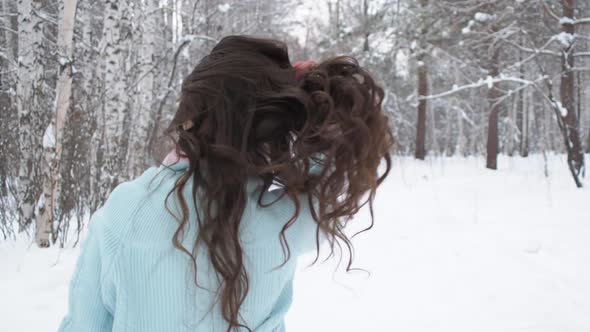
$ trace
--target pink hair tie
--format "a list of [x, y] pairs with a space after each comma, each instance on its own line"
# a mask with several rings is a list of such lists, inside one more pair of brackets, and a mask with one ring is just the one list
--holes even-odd
[[318, 65], [315, 61], [309, 60], [307, 61], [299, 61], [294, 63], [292, 67], [296, 69], [296, 78], [300, 77], [308, 71], [315, 67], [319, 66]]
[[167, 165], [172, 165], [182, 161], [188, 161], [188, 159], [186, 155], [185, 155], [183, 151], [180, 151], [180, 155], [178, 154], [177, 153], [175, 148], [174, 148], [172, 149], [171, 149], [162, 162], [162, 164]]

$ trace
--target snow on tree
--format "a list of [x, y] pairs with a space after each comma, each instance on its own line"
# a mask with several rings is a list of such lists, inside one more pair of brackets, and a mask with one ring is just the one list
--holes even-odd
[[59, 14], [57, 50], [58, 78], [56, 85], [56, 93], [55, 106], [51, 123], [47, 128], [43, 140], [43, 145], [45, 158], [48, 167], [44, 167], [43, 188], [43, 199], [44, 203], [42, 214], [38, 218], [38, 223], [36, 235], [36, 242], [40, 245], [49, 245], [50, 235], [54, 235], [52, 240], [55, 241], [55, 234], [53, 230], [55, 211], [58, 207], [61, 190], [60, 167], [63, 148], [65, 121], [70, 109], [72, 90], [73, 39], [74, 25], [76, 13], [77, 0], [60, 0], [59, 5]]
[[131, 16], [129, 5], [126, 1], [106, 0], [105, 9], [102, 44], [104, 48], [101, 51], [104, 57], [104, 61], [101, 65], [103, 70], [105, 91], [104, 104], [97, 119], [99, 124], [99, 130], [94, 134], [99, 136], [102, 158], [98, 183], [99, 197], [104, 197], [117, 185], [122, 182], [123, 174], [123, 167], [125, 160], [125, 149], [127, 142], [123, 139], [128, 133], [129, 128], [125, 126], [125, 120], [129, 113], [129, 98], [127, 76], [129, 70], [127, 61], [130, 47], [129, 43], [131, 36], [129, 17]]
[[[19, 0], [17, 3], [18, 39], [16, 99], [16, 105], [19, 123], [18, 132], [18, 146], [20, 153], [18, 172], [18, 182], [16, 186], [16, 200], [18, 207], [19, 226], [25, 228], [32, 224], [35, 218], [35, 207], [40, 194], [40, 184], [37, 180], [40, 174], [39, 162], [42, 149], [42, 135], [45, 131], [45, 121], [48, 117], [50, 110], [46, 109], [42, 53], [44, 49], [42, 42], [44, 25], [40, 16], [42, 2], [37, 0]], [[37, 225], [36, 230], [44, 232], [44, 228]], [[38, 243], [42, 246], [47, 246], [48, 243]]]
[[577, 0], [497, 0], [390, 0], [337, 0], [302, 2], [296, 0], [262, 1], [258, 0], [166, 1], [157, 0], [95, 1], [0, 0], [0, 154], [7, 157], [0, 160], [0, 233], [7, 238], [22, 230], [37, 235], [37, 245], [66, 244], [68, 234], [81, 231], [86, 215], [99, 207], [115, 185], [134, 177], [160, 160], [170, 147], [162, 134], [174, 113], [182, 80], [221, 37], [231, 34], [246, 34], [277, 38], [287, 42], [292, 60], [322, 60], [338, 54], [354, 55], [381, 84], [385, 93], [383, 104], [391, 119], [398, 153], [423, 158], [440, 155], [487, 155], [487, 168], [497, 168], [497, 154], [567, 153], [569, 169], [577, 185], [581, 186], [585, 168], [583, 150], [590, 151], [590, 23], [590, 3]]
[[154, 90], [154, 74], [155, 68], [154, 64], [157, 34], [157, 23], [156, 18], [158, 6], [158, 0], [147, 0], [144, 8], [137, 6], [135, 10], [135, 15], [143, 24], [138, 27], [138, 37], [134, 42], [138, 45], [139, 49], [137, 56], [137, 81], [136, 86], [128, 87], [135, 92], [135, 106], [131, 115], [131, 122], [133, 123], [134, 133], [129, 136], [129, 146], [126, 158], [129, 169], [128, 174], [135, 176], [140, 174], [149, 163], [149, 153], [148, 146], [150, 130], [150, 122], [152, 118], [155, 101], [153, 92]]

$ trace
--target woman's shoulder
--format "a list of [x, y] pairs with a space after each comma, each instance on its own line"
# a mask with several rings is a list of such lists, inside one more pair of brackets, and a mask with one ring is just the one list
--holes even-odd
[[92, 214], [91, 223], [98, 224], [93, 226], [106, 229], [115, 234], [125, 234], [131, 220], [146, 200], [148, 196], [155, 193], [157, 195], [158, 190], [157, 181], [166, 177], [166, 172], [160, 167], [153, 166], [148, 168], [140, 175], [127, 181], [122, 182], [115, 186], [102, 205]]
[[157, 177], [159, 168], [155, 167], [151, 167], [147, 169], [140, 175], [130, 180], [118, 184], [108, 196], [103, 206], [106, 207], [112, 208], [117, 211], [123, 211], [129, 209], [133, 209], [146, 195], [146, 194], [155, 189], [153, 185], [154, 181]]

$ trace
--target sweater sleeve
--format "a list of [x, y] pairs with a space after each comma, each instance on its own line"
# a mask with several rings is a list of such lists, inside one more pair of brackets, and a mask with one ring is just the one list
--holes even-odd
[[98, 332], [112, 331], [113, 316], [103, 301], [104, 286], [103, 281], [107, 273], [107, 260], [104, 256], [110, 246], [108, 239], [105, 234], [104, 215], [104, 207], [97, 210], [91, 218], [87, 235], [84, 241], [69, 288], [69, 303], [68, 312], [59, 327], [59, 332], [81, 331]]

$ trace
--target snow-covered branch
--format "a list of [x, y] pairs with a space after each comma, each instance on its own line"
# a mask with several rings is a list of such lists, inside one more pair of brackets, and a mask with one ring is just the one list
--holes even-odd
[[575, 25], [590, 24], [590, 17], [586, 18], [578, 19], [577, 18], [574, 22]]
[[590, 24], [590, 17], [586, 18], [578, 19], [576, 19], [568, 17], [563, 17], [559, 19], [559, 23], [562, 25], [575, 25]]
[[562, 53], [548, 49], [548, 47], [552, 45], [553, 43], [557, 41], [557, 39], [552, 37], [540, 48], [529, 48], [521, 45], [510, 40], [505, 40], [508, 44], [513, 46], [522, 51], [527, 53], [531, 53], [535, 55], [535, 56], [540, 54], [560, 57]]
[[204, 35], [184, 35], [179, 41], [181, 44], [186, 41], [191, 42], [195, 41], [196, 40], [203, 40], [213, 42], [215, 43], [219, 41], [218, 40], [210, 36]]
[[421, 100], [426, 100], [440, 98], [449, 96], [465, 90], [480, 88], [486, 86], [491, 89], [496, 83], [505, 82], [510, 82], [522, 84], [525, 87], [537, 84], [539, 82], [547, 79], [547, 76], [541, 76], [537, 79], [533, 81], [528, 80], [516, 77], [506, 76], [501, 75], [498, 77], [493, 77], [489, 76], [485, 79], [481, 79], [476, 82], [470, 84], [459, 86], [455, 86], [450, 90], [436, 94], [432, 95], [424, 96], [420, 96], [416, 99]]
[[[555, 42], [555, 39], [551, 38], [539, 49], [527, 49], [532, 51], [533, 52], [528, 52], [526, 48], [524, 50], [522, 46], [518, 45], [520, 44], [510, 42], [510, 44], [515, 46], [519, 49], [528, 53], [532, 53], [529, 56], [521, 60], [506, 68], [508, 70], [515, 68], [518, 68], [532, 60], [534, 60], [539, 54], [543, 54], [542, 51], [547, 49], [551, 44]], [[548, 51], [553, 53], [550, 55], [558, 55], [558, 54], [551, 51]]]

